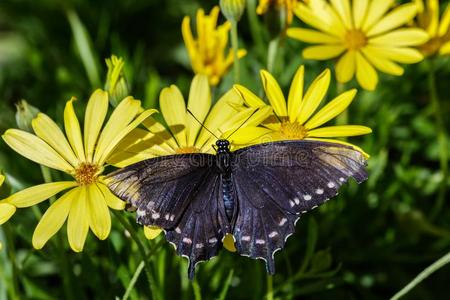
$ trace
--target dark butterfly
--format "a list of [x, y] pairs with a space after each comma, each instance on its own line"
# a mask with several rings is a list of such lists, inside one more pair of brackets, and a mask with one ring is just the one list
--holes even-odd
[[267, 271], [271, 274], [275, 273], [274, 256], [275, 252], [283, 248], [287, 238], [294, 233], [295, 223], [303, 213], [310, 211], [336, 195], [339, 187], [352, 177], [359, 183], [367, 179], [365, 168], [367, 161], [360, 152], [342, 144], [314, 141], [282, 141], [255, 145], [231, 152], [228, 140], [218, 140], [216, 144], [217, 155], [199, 153], [164, 156], [145, 160], [117, 171], [109, 175], [109, 189], [137, 209], [137, 222], [143, 225], [162, 227], [165, 231], [166, 239], [175, 246], [177, 253], [189, 259], [189, 278], [193, 278], [196, 265], [217, 255], [225, 235], [229, 233], [234, 236], [237, 250], [240, 255], [262, 259], [266, 262]]

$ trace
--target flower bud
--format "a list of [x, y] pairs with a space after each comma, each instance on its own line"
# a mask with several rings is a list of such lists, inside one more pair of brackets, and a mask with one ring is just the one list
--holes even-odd
[[234, 22], [238, 22], [241, 18], [245, 8], [246, 2], [246, 0], [220, 0], [220, 7], [222, 12], [228, 21]]
[[32, 120], [36, 117], [39, 112], [39, 109], [29, 104], [24, 100], [20, 100], [17, 104], [16, 102], [16, 107], [17, 111], [15, 116], [17, 125], [19, 129], [26, 131], [31, 132], [33, 131], [31, 126]]
[[113, 55], [108, 59], [106, 59], [106, 63], [108, 70], [107, 77], [105, 85], [105, 89], [109, 94], [109, 98], [111, 105], [115, 107], [119, 104], [121, 100], [128, 96], [129, 89], [124, 75], [123, 69], [124, 63], [123, 59]]

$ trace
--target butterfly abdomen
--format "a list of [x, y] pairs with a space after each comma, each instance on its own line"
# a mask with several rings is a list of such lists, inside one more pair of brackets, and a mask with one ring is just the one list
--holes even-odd
[[233, 215], [235, 203], [233, 187], [231, 176], [226, 176], [226, 175], [222, 177], [223, 197], [224, 204], [226, 215], [229, 221], [231, 222]]

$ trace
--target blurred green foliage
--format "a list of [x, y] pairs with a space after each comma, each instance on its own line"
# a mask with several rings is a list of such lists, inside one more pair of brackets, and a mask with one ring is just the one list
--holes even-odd
[[[450, 207], [448, 201], [441, 207], [435, 207], [439, 185], [443, 179], [449, 185], [449, 178], [443, 178], [440, 171], [436, 126], [431, 107], [427, 78], [428, 66], [425, 62], [407, 67], [404, 77], [383, 76], [375, 93], [360, 91], [350, 109], [349, 116], [351, 123], [369, 125], [375, 133], [366, 137], [351, 139], [371, 154], [369, 181], [359, 186], [353, 183], [343, 188], [337, 198], [303, 217], [285, 249], [277, 254], [277, 275], [267, 281], [264, 264], [223, 250], [218, 259], [201, 265], [194, 282], [190, 283], [186, 276], [186, 264], [163, 239], [147, 242], [140, 232], [140, 237], [150, 251], [155, 287], [153, 295], [161, 299], [221, 298], [238, 299], [261, 299], [265, 297], [268, 285], [273, 284], [274, 298], [284, 299], [386, 299], [399, 290], [424, 268], [450, 250]], [[107, 69], [104, 60], [114, 54], [124, 58], [126, 78], [132, 95], [143, 100], [145, 107], [157, 107], [159, 90], [174, 82], [187, 94], [192, 75], [180, 33], [181, 21], [184, 15], [194, 16], [197, 8], [202, 7], [208, 10], [219, 1], [148, 0], [110, 1], [5, 0], [0, 2], [0, 132], [15, 126], [15, 103], [23, 99], [61, 123], [64, 103], [74, 95], [84, 103], [94, 88], [103, 87]], [[6, 224], [0, 228], [0, 239], [5, 247], [0, 252], [0, 299], [112, 299], [123, 295], [141, 261], [136, 246], [114, 218], [114, 229], [108, 241], [99, 242], [91, 234], [85, 251], [80, 254], [72, 253], [67, 246], [63, 232], [41, 251], [32, 250], [31, 236], [39, 215], [49, 204], [43, 203], [38, 208], [21, 210]], [[270, 33], [267, 29], [273, 25], [271, 17], [258, 17], [258, 35], [251, 35], [249, 19], [256, 17], [246, 13], [239, 24], [241, 44], [250, 53], [241, 62], [242, 83], [262, 95], [258, 71], [265, 66]], [[40, 167], [12, 152], [2, 141], [0, 145], [0, 167], [7, 175], [8, 184], [15, 190], [42, 182]], [[275, 65], [274, 74], [286, 90], [298, 64], [306, 64], [307, 85], [327, 64], [302, 60], [300, 53], [303, 46], [296, 41], [284, 40]], [[413, 299], [447, 299], [450, 267], [446, 267], [416, 287], [406, 298]], [[440, 57], [436, 62], [438, 88], [444, 117], [450, 114], [450, 59]], [[131, 299], [152, 298], [144, 273], [137, 278], [136, 286], [128, 292]], [[232, 74], [228, 74], [214, 94], [216, 98], [232, 86]], [[331, 86], [328, 101], [336, 94], [336, 86]], [[445, 127], [450, 131], [449, 118], [445, 117]], [[134, 224], [133, 214], [127, 214], [129, 222]], [[64, 256], [70, 264], [62, 265]], [[356, 86], [354, 81], [345, 88]]]

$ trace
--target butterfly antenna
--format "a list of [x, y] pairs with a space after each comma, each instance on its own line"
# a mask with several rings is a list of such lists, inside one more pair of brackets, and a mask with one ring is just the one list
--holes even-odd
[[226, 139], [227, 140], [241, 128], [242, 128], [243, 125], [249, 121], [252, 116], [260, 109], [258, 107], [244, 122], [229, 135], [228, 136]]
[[188, 109], [187, 110], [187, 111], [201, 126], [203, 128], [206, 130], [217, 139], [219, 140], [219, 138], [211, 131], [206, 127], [205, 127], [203, 123], [199, 121], [193, 113]]

